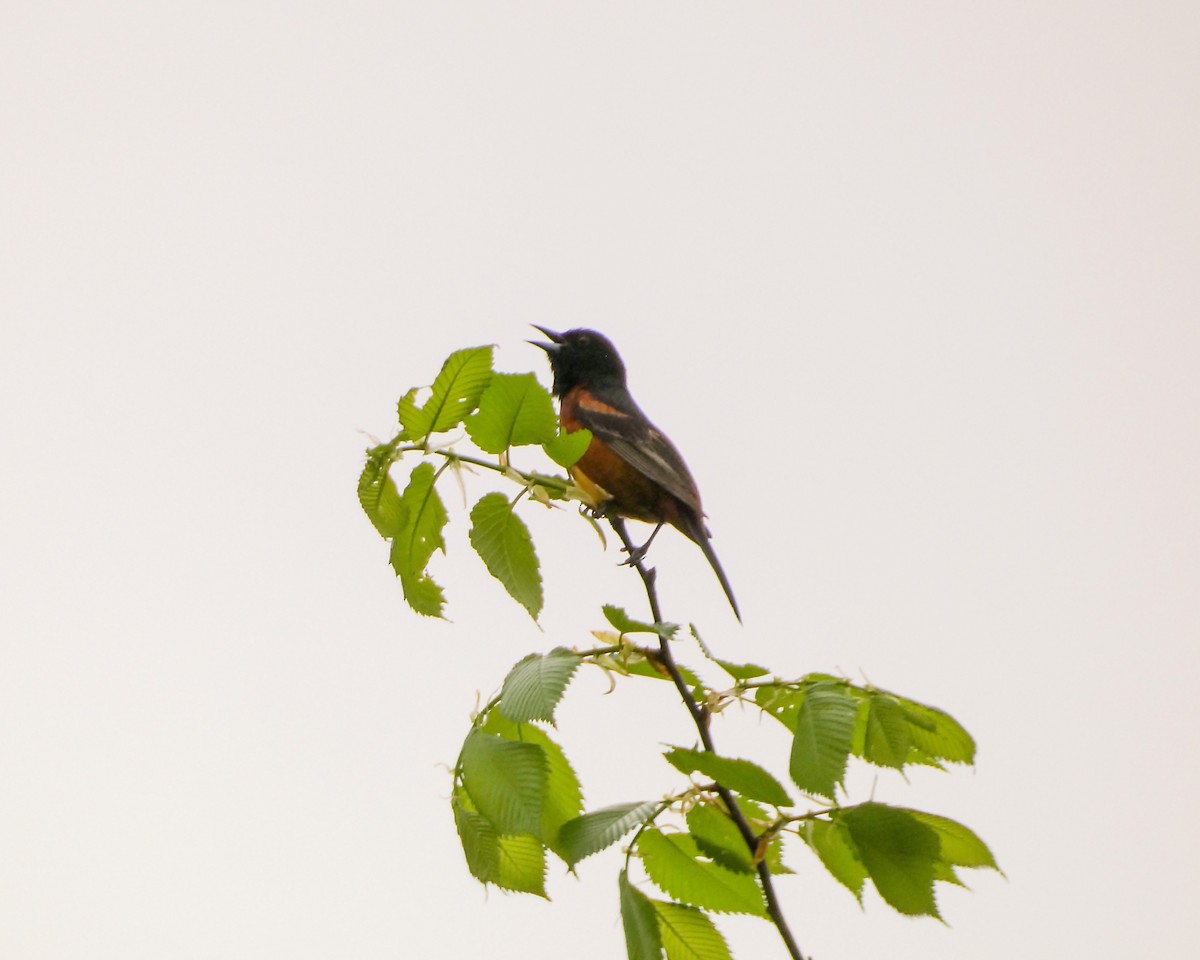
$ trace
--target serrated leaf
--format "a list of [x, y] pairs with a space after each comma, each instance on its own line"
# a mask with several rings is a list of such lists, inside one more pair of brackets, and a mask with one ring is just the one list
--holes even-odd
[[913, 763], [942, 760], [950, 762], [970, 764], [974, 762], [976, 747], [973, 738], [960, 724], [944, 711], [897, 696], [896, 699], [908, 722], [912, 748], [908, 762]]
[[636, 844], [648, 876], [664, 892], [681, 901], [716, 912], [745, 913], [757, 916], [766, 916], [765, 907], [760, 889], [752, 877], [728, 870], [714, 863], [700, 859], [701, 853], [694, 839], [688, 834], [665, 834], [651, 827], [640, 834]]
[[754, 873], [755, 869], [752, 854], [737, 826], [724, 810], [708, 804], [697, 804], [686, 813], [686, 820], [689, 831], [700, 851], [719, 865], [737, 873]]
[[849, 890], [861, 904], [863, 884], [868, 872], [857, 856], [846, 824], [819, 820], [809, 820], [802, 835], [831, 875]]
[[639, 825], [660, 806], [654, 801], [613, 805], [582, 815], [563, 824], [558, 836], [558, 844], [562, 849], [561, 856], [571, 866], [611, 845]]
[[502, 685], [499, 709], [509, 719], [515, 722], [542, 720], [553, 724], [555, 709], [581, 660], [580, 655], [558, 646], [545, 655], [534, 653], [522, 659], [510, 671]]
[[418, 443], [432, 433], [444, 432], [453, 428], [475, 409], [483, 392], [492, 376], [492, 357], [493, 347], [489, 345], [456, 351], [448, 357], [431, 387], [430, 397], [423, 407], [416, 407], [416, 391], [410, 391], [398, 403], [398, 416], [406, 434]]
[[452, 795], [451, 804], [468, 868], [472, 875], [485, 884], [491, 883], [510, 891], [532, 893], [544, 897], [545, 857], [540, 843], [531, 836], [500, 837], [491, 823], [474, 809], [470, 798], [460, 785]]
[[427, 574], [415, 575], [401, 574], [399, 578], [403, 595], [413, 611], [425, 616], [440, 618], [444, 616], [445, 597], [444, 590]]
[[536, 621], [543, 604], [542, 584], [538, 561], [529, 532], [524, 523], [515, 515], [509, 502], [503, 494], [491, 493], [480, 499], [471, 512], [470, 542], [483, 561], [488, 570]]
[[934, 831], [939, 839], [940, 858], [949, 865], [971, 868], [990, 868], [1002, 873], [988, 847], [974, 832], [964, 825], [951, 819], [915, 810], [907, 810], [911, 815]]
[[[770, 811], [764, 806], [743, 796], [738, 799], [738, 805], [752, 832], [759, 834], [774, 826], [777, 816], [776, 812]], [[765, 859], [771, 874], [790, 874], [795, 873], [783, 863], [783, 853], [784, 837], [781, 833], [775, 837], [768, 846]]]
[[[622, 668], [629, 676], [638, 676], [671, 682], [671, 678], [666, 668], [658, 657], [656, 651], [648, 650], [647, 659], [623, 664]], [[695, 673], [685, 666], [677, 664], [679, 671], [685, 682], [694, 689], [702, 686], [700, 679]], [[697, 699], [702, 701], [706, 698], [702, 696]]]
[[844, 677], [820, 672], [812, 672], [805, 675], [800, 682], [807, 686], [813, 686], [819, 684], [830, 684], [842, 686], [850, 686]]
[[936, 832], [905, 810], [876, 803], [867, 803], [842, 811], [837, 818], [847, 826], [859, 858], [882, 898], [901, 914], [939, 916], [933, 892], [936, 864], [939, 858], [940, 844]]
[[763, 768], [749, 760], [722, 757], [709, 752], [680, 748], [673, 748], [664, 754], [667, 761], [685, 774], [697, 772], [744, 796], [776, 806], [791, 805], [791, 799], [776, 778]]
[[602, 610], [605, 618], [622, 636], [637, 633], [649, 633], [671, 639], [679, 629], [678, 625], [666, 623], [659, 624], [642, 622], [633, 619], [621, 608], [614, 605], [603, 605]]
[[495, 882], [499, 875], [499, 843], [495, 829], [488, 820], [475, 811], [465, 791], [459, 786], [450, 799], [457, 831], [460, 837], [469, 871], [477, 879], [484, 883]]
[[671, 682], [671, 678], [665, 667], [656, 659], [647, 658], [643, 660], [625, 662], [617, 665], [628, 675], [668, 681]]
[[550, 440], [542, 443], [544, 452], [557, 464], [562, 467], [567, 468], [573, 465], [586, 453], [592, 438], [592, 433], [584, 428], [571, 433], [559, 433]]
[[407, 391], [400, 399], [397, 404], [398, 419], [402, 428], [401, 436], [413, 439], [421, 439], [428, 433], [428, 429], [424, 429], [420, 434], [414, 434], [414, 430], [421, 429], [425, 421], [421, 410], [416, 401], [421, 389], [414, 387]]
[[751, 664], [738, 664], [723, 660], [715, 656], [701, 637], [695, 624], [690, 624], [690, 631], [705, 657], [716, 664], [735, 680], [746, 680], [765, 675], [769, 672], [766, 668]]
[[399, 503], [405, 522], [394, 538], [394, 543], [399, 545], [393, 552], [393, 566], [400, 573], [421, 573], [436, 549], [444, 550], [442, 531], [447, 519], [447, 514], [434, 486], [435, 472], [431, 464], [422, 463], [413, 470]]
[[737, 681], [751, 680], [769, 674], [769, 669], [753, 664], [739, 664], [712, 657], [714, 662], [732, 678]]
[[796, 720], [795, 735], [791, 752], [789, 770], [794, 781], [803, 791], [832, 799], [837, 785], [843, 779], [853, 735], [857, 704], [834, 684], [818, 684], [809, 690], [802, 700]]
[[709, 917], [700, 910], [688, 905], [651, 900], [657, 916], [659, 931], [667, 960], [732, 960], [732, 956], [724, 939]]
[[783, 862], [784, 844], [784, 835], [780, 834], [773, 839], [767, 848], [765, 860], [770, 873], [777, 875], [789, 875], [795, 872]]
[[557, 420], [550, 396], [532, 374], [509, 374], [495, 373], [479, 399], [477, 412], [465, 419], [467, 432], [476, 446], [487, 453], [500, 454], [515, 446], [546, 443], [554, 438], [557, 432]]
[[793, 689], [790, 685], [782, 683], [777, 686], [769, 685], [756, 688], [754, 692], [754, 701], [763, 711], [777, 720], [794, 733], [800, 708], [806, 695], [806, 691]]
[[528, 835], [502, 836], [498, 838], [498, 873], [494, 883], [503, 889], [518, 892], [531, 893], [548, 899], [545, 890], [545, 875], [546, 865], [544, 847], [535, 837]]
[[738, 799], [738, 805], [751, 828], [755, 833], [760, 833], [773, 824], [776, 818], [776, 814], [760, 803], [743, 796]]
[[390, 563], [400, 579], [405, 598], [414, 610], [425, 615], [440, 616], [444, 600], [441, 589], [427, 574], [425, 568], [435, 550], [444, 550], [443, 529], [447, 520], [447, 514], [434, 486], [435, 473], [432, 465], [425, 463], [414, 468], [404, 492], [400, 498], [400, 512], [404, 522], [393, 536]]
[[864, 759], [877, 765], [901, 769], [908, 760], [911, 745], [910, 728], [904, 712], [896, 698], [881, 692], [873, 692], [861, 707], [866, 714], [865, 740], [862, 755]]
[[662, 960], [662, 947], [657, 916], [652, 901], [629, 883], [626, 870], [622, 870], [618, 877], [620, 910], [626, 943], [628, 960]]
[[358, 498], [364, 511], [381, 536], [388, 538], [395, 536], [404, 526], [404, 516], [400, 496], [395, 484], [388, 472], [393, 461], [394, 449], [392, 444], [382, 444], [368, 451], [367, 460], [358, 482]]
[[542, 729], [530, 723], [514, 723], [506, 718], [496, 709], [489, 713], [482, 726], [483, 730], [513, 741], [531, 743], [541, 748], [546, 758], [547, 770], [546, 791], [542, 814], [540, 836], [547, 847], [567, 862], [567, 855], [558, 839], [562, 826], [579, 816], [583, 807], [582, 789], [578, 778], [561, 747]]
[[547, 788], [548, 771], [545, 752], [537, 745], [526, 742], [515, 742], [473, 729], [465, 741], [459, 760], [459, 767], [462, 783], [475, 809], [492, 824], [498, 834], [502, 836], [525, 834], [539, 836]]

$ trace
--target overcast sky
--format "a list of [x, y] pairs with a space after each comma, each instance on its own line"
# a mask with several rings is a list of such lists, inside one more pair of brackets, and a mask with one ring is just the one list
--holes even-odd
[[[898, 917], [869, 892], [864, 910], [799, 846], [780, 892], [800, 945], [819, 959], [1183, 956], [1195, 943], [1200, 593], [1200, 8], [1194, 3], [518, 3], [4, 2], [0, 40], [0, 445], [0, 955], [15, 958], [621, 957], [614, 851], [549, 877], [550, 902], [486, 892], [467, 875], [447, 803], [449, 774], [474, 706], [526, 652], [588, 642], [606, 601], [641, 614], [639, 584], [573, 515], [529, 510], [549, 597], [540, 631], [484, 572], [467, 544], [463, 504], [451, 487], [447, 556], [434, 559], [451, 624], [409, 613], [353, 490], [369, 435], [391, 436], [396, 399], [459, 347], [495, 342], [501, 370], [547, 372], [527, 325], [600, 328], [622, 349], [637, 399], [687, 456], [746, 622], [738, 626], [698, 549], [671, 531], [653, 549], [667, 618], [695, 622], [721, 655], [762, 661], [784, 675], [836, 670], [947, 709], [978, 738], [977, 768], [910, 776], [855, 769], [852, 792], [953, 816], [979, 831], [1006, 870], [939, 893], [947, 925]], [[558, 736], [579, 767], [589, 807], [659, 796], [681, 784], [656, 751], [693, 736], [667, 685], [579, 676], [561, 712]], [[731, 753], [787, 753], [775, 730], [734, 712], [714, 728]], [[721, 920], [739, 958], [786, 956], [761, 920]]]

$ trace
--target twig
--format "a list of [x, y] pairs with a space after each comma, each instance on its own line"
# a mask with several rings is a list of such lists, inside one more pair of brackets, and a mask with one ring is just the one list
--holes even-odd
[[[709, 713], [695, 701], [676, 663], [667, 638], [660, 635], [659, 640], [661, 658], [696, 726], [705, 751], [716, 754], [709, 726]], [[776, 927], [791, 957], [795, 960], [806, 960], [795, 941], [780, 907], [766, 858], [757, 861], [756, 868], [765, 899], [768, 916]], [[720, 784], [716, 784], [717, 791], [750, 851], [752, 857], [756, 857], [759, 838], [755, 835], [732, 792]], [[654, 570], [645, 568], [643, 557], [631, 565], [638, 571], [645, 587], [653, 619], [657, 625], [664, 622], [659, 609]], [[616, 534], [631, 557], [638, 557], [622, 518], [614, 516], [608, 518]]]

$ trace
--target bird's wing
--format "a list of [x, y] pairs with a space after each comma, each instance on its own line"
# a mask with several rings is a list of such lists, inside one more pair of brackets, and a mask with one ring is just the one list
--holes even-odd
[[592, 398], [582, 399], [574, 410], [575, 419], [609, 447], [617, 455], [662, 487], [695, 512], [698, 517], [703, 515], [697, 486], [679, 452], [667, 437], [647, 420], [638, 408], [630, 402], [632, 409], [628, 411]]

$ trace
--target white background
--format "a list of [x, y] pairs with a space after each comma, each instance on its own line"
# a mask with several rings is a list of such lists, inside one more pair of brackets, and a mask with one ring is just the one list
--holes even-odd
[[[654, 547], [667, 617], [695, 621], [721, 655], [763, 661], [784, 674], [837, 670], [948, 709], [979, 739], [978, 768], [910, 778], [858, 769], [852, 790], [960, 818], [988, 840], [1008, 875], [972, 874], [973, 893], [941, 891], [947, 925], [898, 917], [869, 892], [865, 912], [799, 847], [781, 893], [801, 945], [819, 959], [1180, 956], [1194, 945], [1200, 529], [1200, 56], [1200, 9], [1193, 3], [739, 3], [4, 3], [0, 36], [0, 444], [0, 956], [19, 958], [621, 957], [613, 851], [549, 878], [552, 902], [485, 892], [467, 876], [447, 806], [448, 774], [474, 705], [526, 651], [588, 642], [604, 601], [640, 612], [638, 583], [574, 516], [527, 510], [547, 575], [542, 631], [479, 568], [452, 486], [448, 556], [435, 560], [453, 624], [410, 614], [353, 492], [368, 434], [391, 436], [395, 400], [458, 347], [496, 342], [500, 369], [546, 371], [527, 324], [598, 327], [622, 348], [636, 398], [688, 456], [746, 620], [739, 628], [695, 546], [669, 532]], [[559, 736], [578, 763], [590, 806], [658, 796], [681, 782], [655, 757], [660, 741], [690, 743], [688, 723], [665, 684], [630, 683], [608, 698], [602, 676], [581, 674], [561, 712]], [[770, 927], [741, 917], [721, 922], [740, 958], [785, 956]], [[747, 713], [715, 729], [732, 754], [787, 746]]]

